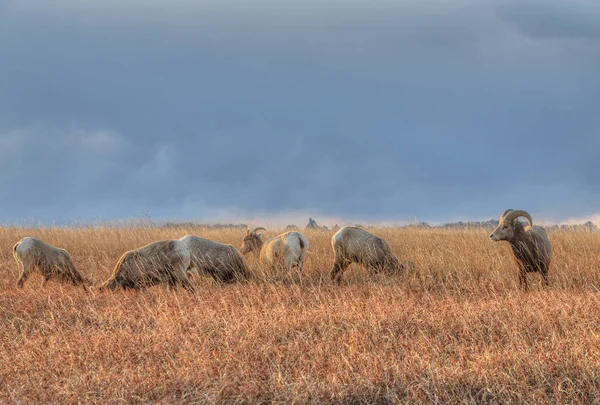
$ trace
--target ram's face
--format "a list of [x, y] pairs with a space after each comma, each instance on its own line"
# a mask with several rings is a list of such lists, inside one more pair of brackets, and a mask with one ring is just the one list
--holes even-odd
[[512, 221], [505, 221], [501, 219], [500, 223], [496, 229], [491, 233], [490, 238], [494, 241], [504, 241], [513, 239], [514, 235], [514, 227]]
[[240, 251], [244, 255], [248, 253], [253, 252], [259, 251], [262, 244], [262, 241], [260, 235], [254, 232], [247, 232], [246, 236], [244, 237]]

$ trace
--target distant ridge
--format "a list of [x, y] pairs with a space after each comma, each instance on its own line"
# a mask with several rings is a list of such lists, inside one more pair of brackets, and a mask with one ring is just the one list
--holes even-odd
[[172, 222], [168, 222], [161, 226], [164, 228], [202, 228], [215, 229], [236, 228], [240, 228], [247, 229], [249, 225], [245, 224], [213, 224], [213, 225], [197, 223], [188, 222], [176, 223]]
[[[437, 225], [432, 225], [426, 222], [421, 222], [412, 224], [393, 226], [399, 228], [443, 229], [482, 229], [493, 230], [498, 226], [499, 222], [496, 218], [485, 221], [462, 221]], [[161, 226], [167, 228], [199, 228], [214, 229], [237, 228], [248, 229], [248, 224], [213, 224], [213, 225], [188, 222], [176, 223], [172, 222], [168, 222]], [[591, 232], [598, 231], [599, 227], [590, 221], [581, 224], [564, 225], [543, 225], [546, 230], [567, 230]], [[329, 231], [328, 227], [324, 226], [319, 226], [314, 219], [310, 218], [306, 229]], [[301, 229], [294, 225], [286, 225], [285, 231], [296, 230]], [[377, 228], [377, 226], [373, 226], [357, 224], [355, 226], [362, 228], [369, 229]], [[339, 226], [335, 224], [332, 229], [333, 232], [339, 230]]]

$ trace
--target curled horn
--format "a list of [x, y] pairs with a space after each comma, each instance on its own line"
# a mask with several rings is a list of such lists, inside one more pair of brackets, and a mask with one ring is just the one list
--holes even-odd
[[514, 210], [510, 212], [504, 217], [504, 221], [512, 221], [521, 216], [526, 217], [528, 220], [531, 226], [533, 226], [533, 223], [531, 215], [527, 212], [523, 210]]
[[251, 233], [255, 233], [260, 230], [262, 230], [266, 232], [266, 229], [262, 227], [259, 227], [255, 228], [255, 229], [251, 231]]
[[506, 210], [502, 213], [502, 214], [500, 218], [500, 222], [502, 222], [507, 214], [512, 211], [515, 211], [511, 208], [510, 208]]

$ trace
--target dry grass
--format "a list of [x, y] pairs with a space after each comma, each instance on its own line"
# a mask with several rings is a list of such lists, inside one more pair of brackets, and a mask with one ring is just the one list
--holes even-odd
[[41, 277], [32, 276], [21, 291], [16, 288], [17, 270], [10, 247], [23, 236], [34, 236], [68, 250], [83, 273], [97, 282], [106, 279], [122, 252], [153, 241], [191, 233], [240, 246], [242, 230], [170, 229], [4, 229], [0, 229], [0, 403], [119, 403], [282, 402], [387, 403], [424, 402], [528, 402], [588, 403], [600, 397], [600, 303], [597, 292], [600, 285], [600, 233], [551, 233], [556, 255], [550, 274], [552, 287], [543, 291], [537, 284], [538, 275], [530, 275], [531, 292], [519, 291], [517, 273], [506, 244], [489, 242], [487, 232], [402, 229], [382, 229], [374, 232], [386, 238], [399, 257], [417, 262], [416, 272], [403, 278], [369, 274], [354, 265], [345, 273], [342, 287], [332, 286], [328, 274], [332, 259], [329, 233], [307, 232], [311, 249], [303, 279], [262, 273], [254, 259], [248, 261], [259, 277], [244, 285], [221, 286], [204, 277], [195, 280], [199, 290], [197, 295], [156, 286], [146, 291], [87, 294], [80, 289], [51, 282], [41, 290]]

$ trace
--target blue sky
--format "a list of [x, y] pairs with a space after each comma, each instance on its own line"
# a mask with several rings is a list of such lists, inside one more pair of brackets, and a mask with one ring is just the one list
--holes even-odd
[[600, 209], [600, 7], [598, 1], [391, 1], [321, 0], [253, 1], [230, 0], [76, 1], [0, 0], [0, 222], [38, 221], [49, 222], [112, 220], [150, 215], [155, 218], [212, 221], [250, 221], [267, 217], [287, 222], [311, 216], [323, 221], [434, 222], [496, 218], [505, 208], [526, 209], [536, 218], [550, 221], [595, 218]]

